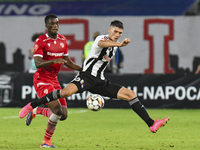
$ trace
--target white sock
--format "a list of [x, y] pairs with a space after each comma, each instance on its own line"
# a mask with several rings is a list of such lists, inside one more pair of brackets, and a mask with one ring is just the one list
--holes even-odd
[[33, 109], [33, 114], [36, 114], [37, 107]]

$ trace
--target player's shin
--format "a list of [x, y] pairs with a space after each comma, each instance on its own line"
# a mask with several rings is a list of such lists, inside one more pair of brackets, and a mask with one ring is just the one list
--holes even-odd
[[144, 120], [149, 127], [153, 125], [154, 121], [154, 120], [151, 119], [144, 106], [145, 105], [142, 105], [138, 98], [138, 97], [135, 98], [129, 101], [130, 106], [133, 110], [134, 111]]
[[49, 103], [50, 102], [58, 99], [61, 98], [61, 90], [56, 90], [46, 95], [40, 99], [36, 100], [31, 102], [31, 106], [34, 108], [42, 104]]
[[53, 113], [52, 114], [49, 119], [47, 124], [46, 133], [45, 131], [44, 141], [46, 141], [50, 140], [56, 128], [56, 126], [61, 117], [62, 116], [57, 115]]

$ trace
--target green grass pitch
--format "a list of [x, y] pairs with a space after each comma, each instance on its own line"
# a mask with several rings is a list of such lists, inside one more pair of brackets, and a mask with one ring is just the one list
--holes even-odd
[[[200, 120], [199, 118], [200, 110], [196, 109], [147, 109], [151, 117], [155, 119], [156, 117], [163, 118], [169, 116], [170, 120], [165, 127], [160, 128], [157, 133], [151, 133], [146, 124], [130, 109], [103, 109], [97, 112], [90, 111], [86, 108], [68, 108], [69, 115], [67, 120], [59, 122], [52, 138], [52, 143], [60, 150], [196, 150], [200, 149]], [[18, 116], [20, 108], [0, 108], [0, 150], [5, 150], [9, 149], [16, 150], [36, 150], [41, 148], [39, 147], [43, 139], [48, 118], [41, 116], [37, 116], [32, 122], [30, 126], [25, 126], [25, 118], [21, 120]]]

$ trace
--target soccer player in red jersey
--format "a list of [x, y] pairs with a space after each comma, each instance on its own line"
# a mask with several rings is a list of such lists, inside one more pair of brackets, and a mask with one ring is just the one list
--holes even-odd
[[[68, 55], [68, 46], [67, 41], [65, 37], [57, 33], [59, 26], [59, 20], [57, 16], [53, 14], [50, 14], [45, 17], [45, 26], [47, 29], [47, 33], [39, 37], [35, 40], [34, 53], [34, 59], [37, 70], [33, 77], [33, 81], [35, 89], [37, 93], [40, 98], [55, 90], [61, 90], [61, 87], [57, 78], [60, 69], [61, 63], [72, 69], [80, 71], [81, 67], [75, 64], [71, 60]], [[26, 119], [26, 125], [29, 125], [36, 114], [40, 114], [45, 116], [49, 118], [43, 142], [40, 146], [41, 147], [55, 148], [55, 146], [51, 144], [51, 138], [55, 130], [57, 124], [59, 120], [65, 120], [67, 117], [67, 106], [65, 98], [60, 98], [55, 101], [50, 102], [46, 104], [49, 108], [38, 107], [29, 113]]]

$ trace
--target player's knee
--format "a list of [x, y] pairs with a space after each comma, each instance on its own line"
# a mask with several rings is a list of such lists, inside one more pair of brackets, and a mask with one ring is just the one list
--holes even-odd
[[129, 101], [135, 98], [136, 97], [137, 97], [136, 93], [133, 91], [129, 89], [122, 87], [119, 91], [117, 97], [117, 98]]
[[137, 95], [135, 91], [132, 91], [132, 94], [133, 98], [137, 97]]
[[63, 121], [67, 119], [68, 115], [69, 114], [62, 114], [60, 121]]
[[51, 111], [53, 112], [53, 113], [60, 116], [63, 114], [63, 111], [61, 107], [57, 107]]
[[62, 90], [61, 91], [61, 97], [65, 98], [70, 96], [78, 91], [78, 89], [76, 85], [72, 83], [70, 83], [67, 87]]
[[68, 116], [68, 112], [66, 107], [62, 107], [63, 109], [63, 111], [60, 121], [66, 120]]
[[137, 97], [136, 93], [135, 92], [131, 90], [129, 94], [128, 95], [128, 101], [129, 101], [135, 98], [136, 97]]
[[70, 91], [68, 90], [62, 90], [61, 92], [61, 96], [64, 98], [68, 97], [72, 95]]

